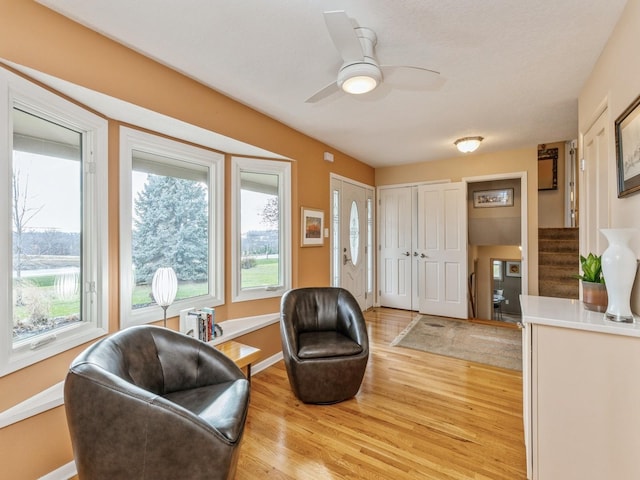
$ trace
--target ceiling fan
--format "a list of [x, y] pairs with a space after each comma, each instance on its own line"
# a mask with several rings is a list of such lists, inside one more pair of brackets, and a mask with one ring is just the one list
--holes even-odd
[[356, 95], [367, 93], [377, 88], [386, 78], [393, 87], [417, 90], [428, 90], [438, 88], [444, 83], [439, 72], [421, 67], [411, 66], [379, 65], [375, 55], [375, 48], [377, 41], [377, 37], [374, 31], [368, 28], [356, 26], [344, 11], [329, 11], [324, 13], [325, 23], [336, 48], [343, 59], [343, 63], [338, 72], [336, 81], [326, 86], [307, 99], [304, 103], [315, 103], [335, 93], [340, 92]]

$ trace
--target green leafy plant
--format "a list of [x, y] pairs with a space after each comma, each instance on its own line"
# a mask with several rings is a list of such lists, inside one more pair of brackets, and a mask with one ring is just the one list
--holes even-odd
[[605, 282], [602, 271], [601, 260], [601, 255], [594, 255], [593, 253], [589, 253], [587, 257], [580, 255], [581, 268], [583, 273], [584, 274], [576, 276], [584, 282], [599, 283], [604, 284]]

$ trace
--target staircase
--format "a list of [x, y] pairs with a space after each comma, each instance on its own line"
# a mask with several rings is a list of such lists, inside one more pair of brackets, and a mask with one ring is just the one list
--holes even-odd
[[575, 228], [539, 228], [538, 244], [539, 254], [538, 274], [539, 278], [539, 296], [570, 298], [575, 299], [579, 298], [579, 280], [573, 277], [579, 273], [579, 230]]

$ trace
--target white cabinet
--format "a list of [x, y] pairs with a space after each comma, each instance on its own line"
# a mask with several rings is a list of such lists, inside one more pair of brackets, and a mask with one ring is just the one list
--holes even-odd
[[640, 326], [617, 324], [604, 320], [603, 314], [585, 311], [580, 301], [543, 297], [522, 296], [524, 335], [524, 410], [527, 451], [528, 475], [531, 480], [571, 480], [640, 479]]

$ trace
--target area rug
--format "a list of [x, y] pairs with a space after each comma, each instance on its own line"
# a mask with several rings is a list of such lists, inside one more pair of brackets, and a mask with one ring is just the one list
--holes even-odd
[[392, 342], [392, 346], [404, 347], [513, 370], [522, 370], [522, 339], [520, 330], [443, 317], [423, 315], [418, 315], [396, 339]]

